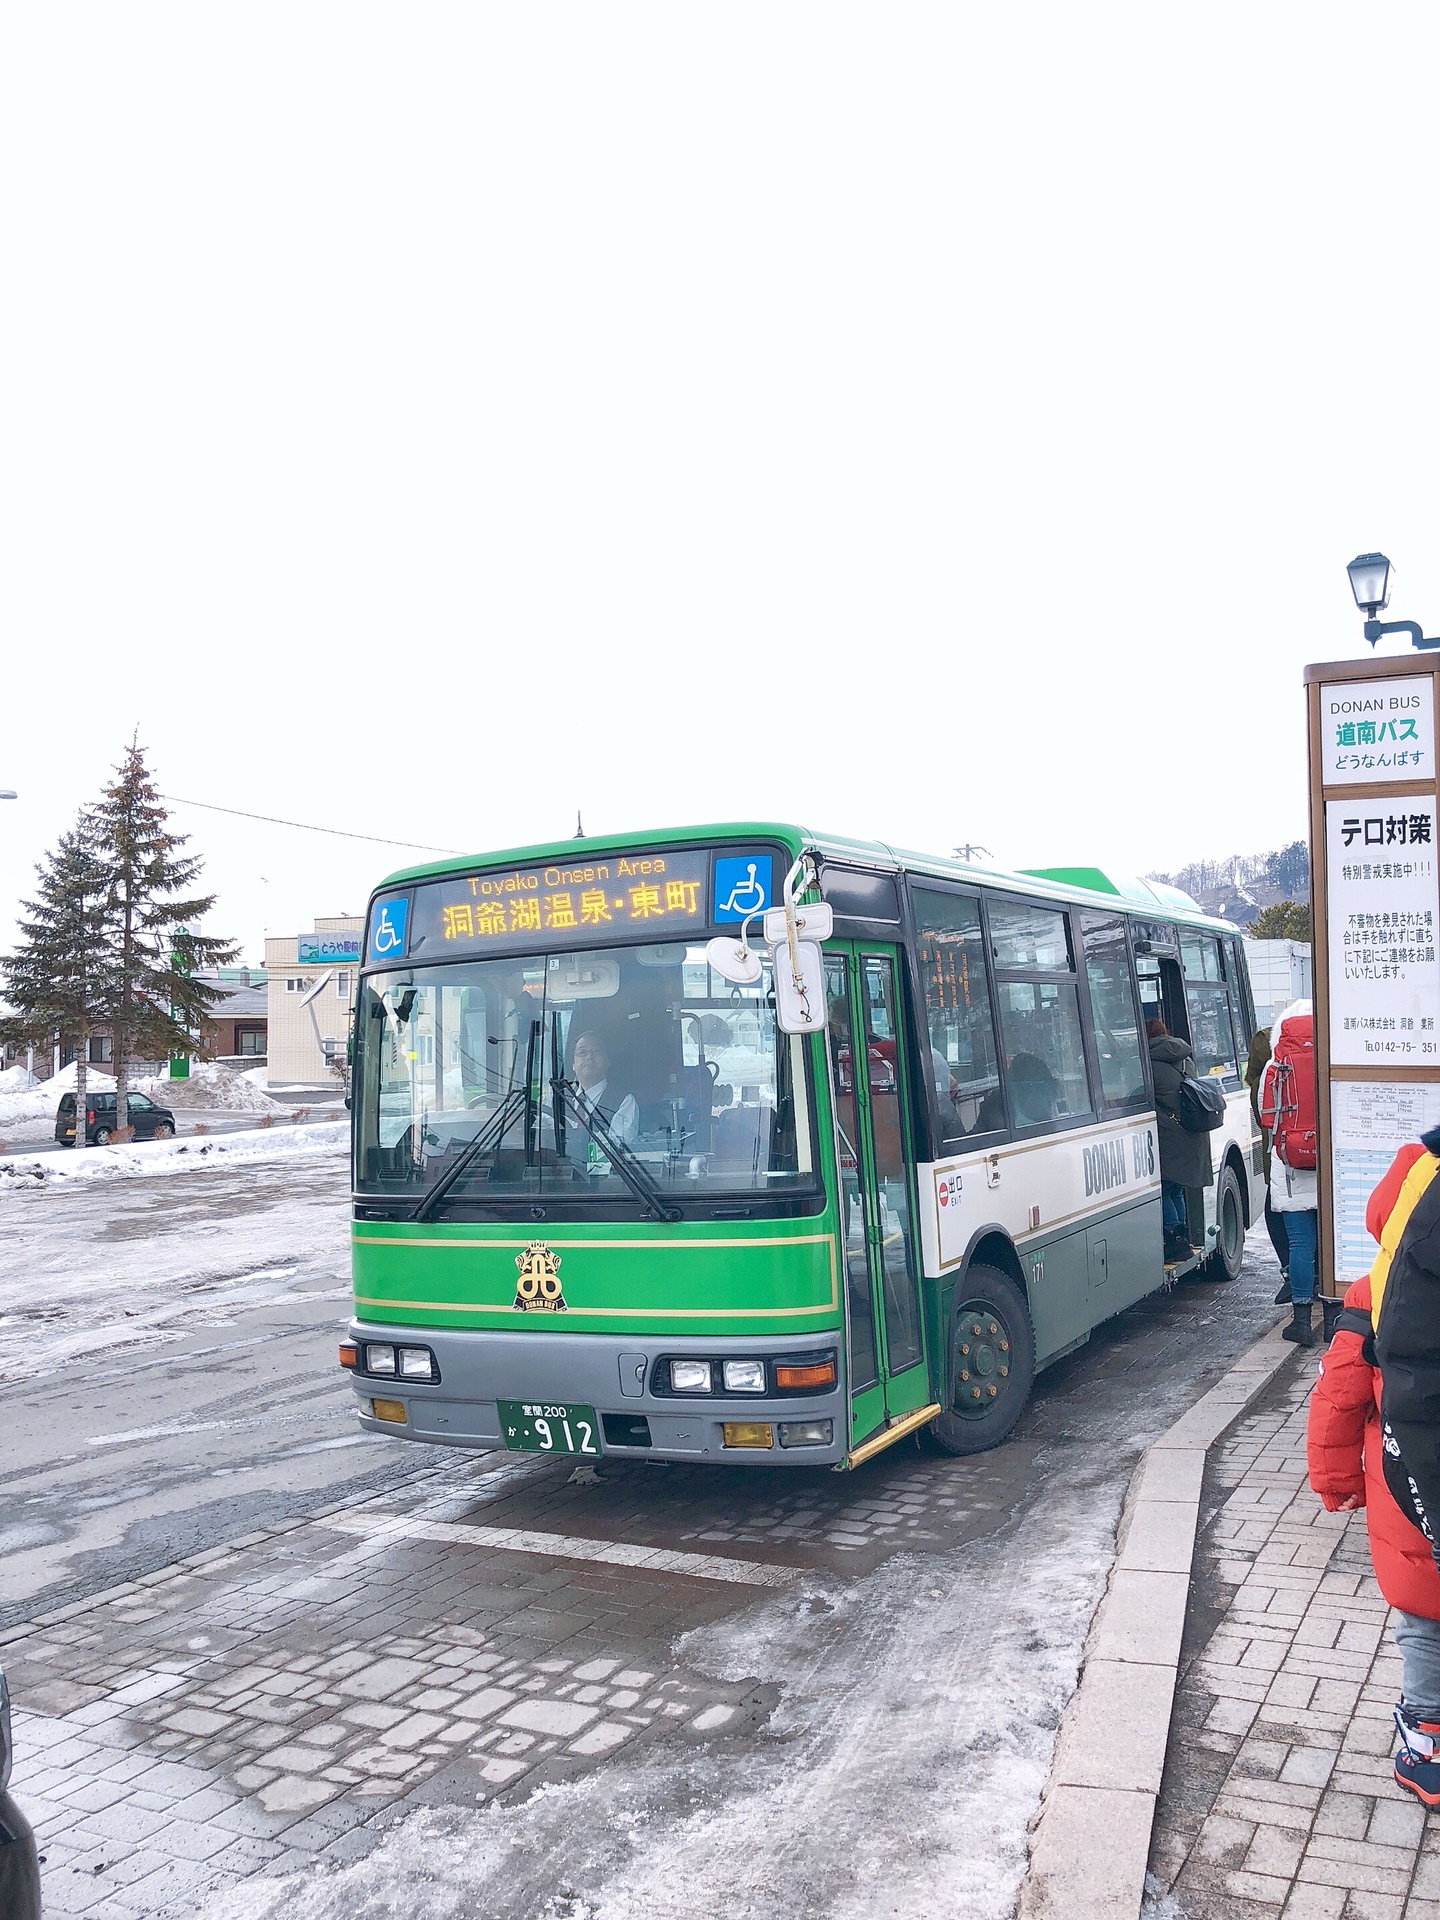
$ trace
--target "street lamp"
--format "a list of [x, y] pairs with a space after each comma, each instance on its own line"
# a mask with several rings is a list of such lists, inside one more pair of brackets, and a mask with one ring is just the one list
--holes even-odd
[[1440, 637], [1426, 638], [1419, 624], [1406, 620], [1383, 622], [1374, 617], [1389, 605], [1393, 569], [1387, 557], [1380, 553], [1369, 553], [1358, 556], [1348, 564], [1347, 572], [1357, 606], [1366, 616], [1363, 629], [1364, 638], [1373, 646], [1384, 635], [1403, 632], [1410, 635], [1415, 648], [1423, 650], [1440, 647]]

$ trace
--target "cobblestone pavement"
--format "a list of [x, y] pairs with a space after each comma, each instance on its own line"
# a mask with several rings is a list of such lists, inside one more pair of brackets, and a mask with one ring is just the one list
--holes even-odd
[[1182, 1671], [1151, 1853], [1151, 1895], [1145, 1911], [1158, 1920], [1440, 1920], [1440, 1824], [1394, 1783], [1392, 1706], [1399, 1693], [1400, 1663], [1386, 1628], [1390, 1613], [1372, 1576], [1363, 1514], [1327, 1514], [1305, 1484], [1305, 1409], [1316, 1368], [1307, 1356], [1288, 1368], [1210, 1459]]
[[1141, 1303], [1046, 1378], [1014, 1441], [995, 1455], [951, 1461], [904, 1444], [850, 1475], [421, 1452], [406, 1477], [262, 1527], [200, 1551], [182, 1537], [166, 1564], [0, 1633], [0, 1651], [17, 1705], [16, 1793], [41, 1835], [48, 1916], [281, 1915], [438, 1914], [711, 1920], [720, 1885], [734, 1920], [906, 1913], [1003, 1920], [1024, 1867], [1025, 1834], [1111, 1554], [1122, 1495], [1138, 1454], [1272, 1318], [1273, 1273], [1262, 1257], [1233, 1288], [1196, 1287]]

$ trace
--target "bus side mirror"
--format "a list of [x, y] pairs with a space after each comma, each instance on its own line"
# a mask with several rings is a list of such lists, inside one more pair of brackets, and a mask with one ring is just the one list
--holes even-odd
[[717, 936], [707, 943], [706, 953], [709, 964], [723, 978], [735, 985], [752, 986], [758, 984], [762, 976], [763, 964], [760, 955], [748, 946], [743, 937]]
[[795, 943], [793, 964], [790, 949], [783, 944], [771, 950], [777, 1026], [786, 1033], [805, 1034], [823, 1031], [826, 1023], [824, 968], [821, 948], [815, 941], [801, 939]]

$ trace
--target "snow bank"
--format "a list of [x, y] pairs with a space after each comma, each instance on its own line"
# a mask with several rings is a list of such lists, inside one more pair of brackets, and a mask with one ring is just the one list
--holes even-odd
[[22, 1065], [17, 1065], [0, 1073], [0, 1094], [30, 1089], [40, 1084], [39, 1077]]
[[190, 1109], [277, 1112], [281, 1107], [260, 1087], [255, 1085], [250, 1078], [219, 1062], [194, 1062], [187, 1078], [177, 1080], [164, 1075], [137, 1083], [138, 1087], [156, 1102], [177, 1112]]
[[[42, 1089], [51, 1099], [50, 1112], [54, 1112], [63, 1093], [75, 1091], [77, 1082], [76, 1063], [72, 1061], [53, 1076], [40, 1083]], [[91, 1064], [87, 1069], [87, 1091], [113, 1091], [117, 1085], [115, 1079]]]
[[349, 1147], [349, 1119], [286, 1129], [255, 1129], [208, 1137], [142, 1142], [39, 1155], [16, 1155], [0, 1160], [0, 1197], [47, 1188], [110, 1180], [160, 1176], [203, 1170], [223, 1164], [268, 1162], [339, 1155]]

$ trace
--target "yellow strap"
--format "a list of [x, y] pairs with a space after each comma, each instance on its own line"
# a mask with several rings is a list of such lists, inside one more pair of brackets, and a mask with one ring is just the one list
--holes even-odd
[[1371, 1325], [1377, 1328], [1386, 1283], [1393, 1256], [1415, 1206], [1440, 1167], [1440, 1160], [1427, 1151], [1415, 1161], [1406, 1176], [1394, 1206], [1382, 1232], [1379, 1251], [1371, 1267]]

